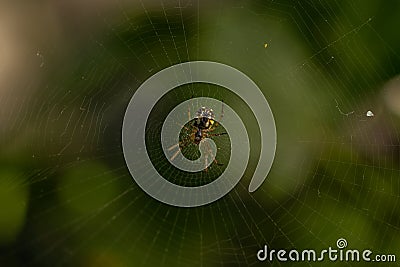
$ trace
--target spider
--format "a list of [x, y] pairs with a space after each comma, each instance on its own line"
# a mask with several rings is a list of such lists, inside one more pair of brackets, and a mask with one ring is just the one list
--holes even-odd
[[[217, 133], [211, 133], [218, 128], [219, 122], [215, 120], [214, 110], [206, 107], [202, 107], [196, 111], [196, 115], [194, 119], [191, 118], [190, 110], [188, 107], [188, 116], [190, 123], [188, 126], [182, 126], [187, 132], [179, 142], [179, 143], [168, 148], [168, 152], [178, 148], [176, 152], [172, 156], [170, 159], [172, 161], [178, 156], [180, 151], [184, 148], [192, 144], [196, 145], [198, 146], [203, 139], [212, 137], [217, 136], [227, 135], [227, 132]], [[214, 157], [211, 147], [207, 144], [206, 150], [207, 154], [205, 157], [205, 166], [204, 171], [208, 171], [208, 156]], [[221, 121], [224, 115], [223, 104], [222, 109], [219, 121]], [[215, 158], [214, 161], [217, 165], [224, 165], [219, 163]]]

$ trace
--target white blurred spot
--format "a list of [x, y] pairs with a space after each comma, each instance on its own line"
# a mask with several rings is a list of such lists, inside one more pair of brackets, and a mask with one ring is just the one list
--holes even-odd
[[385, 86], [384, 93], [384, 97], [386, 104], [390, 110], [399, 116], [400, 116], [400, 76], [397, 76], [397, 77], [388, 82]]
[[42, 54], [39, 52], [41, 51], [37, 51], [36, 56], [40, 57], [41, 62], [40, 67], [41, 69], [44, 65], [44, 58]]
[[368, 110], [366, 114], [367, 117], [374, 117], [374, 113], [372, 111]]

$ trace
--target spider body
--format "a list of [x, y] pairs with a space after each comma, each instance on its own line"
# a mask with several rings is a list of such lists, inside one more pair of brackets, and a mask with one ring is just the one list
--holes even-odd
[[[215, 120], [215, 115], [213, 110], [206, 107], [202, 107], [198, 110], [197, 110], [195, 118], [190, 116], [190, 111], [188, 111], [188, 117], [191, 122], [188, 126], [183, 126], [186, 132], [183, 135], [178, 144], [172, 146], [167, 150], [170, 151], [174, 150], [177, 148], [179, 149], [174, 153], [170, 159], [173, 160], [177, 157], [180, 151], [181, 150], [193, 144], [198, 146], [202, 140], [206, 138], [221, 136], [228, 134], [224, 132], [220, 133], [211, 133], [218, 128], [219, 122]], [[207, 154], [205, 158], [205, 171], [207, 171], [208, 161], [209, 157], [213, 156], [211, 148], [207, 147], [206, 152]], [[222, 109], [219, 121], [221, 121], [223, 116], [223, 105]], [[214, 162], [219, 165], [223, 165], [218, 163], [216, 159], [214, 159]]]
[[211, 130], [215, 122], [215, 116], [212, 109], [209, 109], [205, 107], [202, 107], [197, 111], [195, 121], [194, 119], [193, 126], [194, 126], [196, 131], [194, 134], [194, 140], [193, 140], [195, 144], [199, 144], [204, 137], [205, 137], [204, 132], [207, 132]]

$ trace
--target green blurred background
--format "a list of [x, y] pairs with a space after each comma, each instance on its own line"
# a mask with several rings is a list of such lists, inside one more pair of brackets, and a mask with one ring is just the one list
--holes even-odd
[[[399, 1], [290, 1], [286, 0], [178, 1], [73, 0], [69, 1], [1, 1], [0, 9], [0, 266], [246, 266], [259, 264], [255, 253], [266, 244], [272, 248], [324, 249], [335, 245], [338, 238], [346, 238], [350, 248], [371, 249], [375, 253], [396, 254], [400, 248], [400, 77]], [[231, 65], [248, 75], [261, 88], [275, 116], [278, 140], [274, 165], [267, 179], [259, 190], [250, 194], [247, 188], [258, 159], [259, 134], [254, 117], [242, 101], [225, 90], [204, 85], [191, 86], [189, 90], [176, 89], [165, 101], [153, 114], [155, 123], [150, 127], [160, 127], [161, 118], [178, 102], [197, 96], [215, 97], [234, 107], [246, 122], [250, 134], [252, 153], [246, 174], [236, 188], [221, 200], [203, 207], [188, 209], [168, 206], [149, 197], [135, 184], [126, 167], [121, 148], [121, 131], [124, 112], [131, 97], [142, 82], [162, 68], [192, 60], [209, 60]], [[155, 146], [152, 152], [157, 163], [161, 150]], [[318, 263], [299, 263], [295, 266], [319, 266]], [[374, 113], [374, 117], [365, 116], [368, 109]], [[286, 264], [274, 261], [272, 265], [281, 266]], [[160, 137], [152, 134], [155, 143]]]

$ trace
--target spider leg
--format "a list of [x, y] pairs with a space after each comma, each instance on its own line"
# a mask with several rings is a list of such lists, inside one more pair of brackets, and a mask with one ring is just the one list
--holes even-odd
[[195, 132], [194, 130], [193, 133], [189, 135], [181, 141], [174, 145], [173, 145], [166, 150], [171, 151], [177, 148], [177, 150], [172, 156], [170, 159], [170, 161], [172, 161], [178, 156], [181, 149], [182, 148], [186, 147], [190, 142], [192, 138], [192, 134], [193, 136]]
[[175, 153], [170, 159], [172, 161], [177, 157], [180, 151], [180, 149], [178, 149]]
[[[212, 151], [211, 147], [206, 143], [207, 148], [206, 151], [207, 154], [205, 156], [205, 166], [206, 166], [204, 170], [207, 172], [208, 170], [208, 166], [207, 168], [208, 162], [208, 157], [210, 156], [212, 158], [215, 156]], [[213, 162], [217, 164], [218, 166], [222, 166], [223, 165], [222, 163], [218, 163], [218, 162], [215, 157], [213, 161]]]
[[168, 148], [167, 150], [170, 151], [176, 148], [177, 146], [178, 148], [180, 144], [178, 143]]
[[204, 171], [207, 172], [208, 172], [208, 155], [206, 155], [205, 158], [205, 167]]
[[177, 150], [172, 156], [170, 159], [170, 161], [173, 161], [178, 155], [180, 151], [181, 142], [178, 143], [172, 146], [167, 149], [169, 151], [171, 151], [177, 148]]
[[206, 149], [205, 150], [205, 160], [204, 158], [205, 164], [204, 171], [207, 172], [208, 172], [208, 159], [209, 155], [212, 155], [212, 152], [210, 147], [208, 143], [206, 141], [204, 144]]
[[216, 159], [214, 159], [214, 163], [218, 165], [219, 166], [223, 166], [224, 164], [223, 163], [219, 163]]
[[224, 116], [224, 103], [222, 99], [222, 102], [221, 113], [218, 120], [216, 121], [215, 122], [215, 128], [219, 125], [222, 120]]
[[224, 116], [224, 103], [222, 99], [222, 105], [221, 112], [220, 116], [219, 121], [223, 121], [222, 120]]
[[225, 132], [224, 132], [223, 133], [211, 134], [207, 135], [210, 136], [220, 136], [229, 134]]
[[188, 104], [188, 120], [189, 122], [192, 118], [191, 117], [190, 107]]

